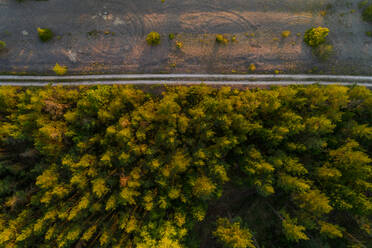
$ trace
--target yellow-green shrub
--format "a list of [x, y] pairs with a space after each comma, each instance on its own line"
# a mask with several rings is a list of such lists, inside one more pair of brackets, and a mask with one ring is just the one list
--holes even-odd
[[315, 27], [317, 28], [312, 28], [306, 31], [305, 35], [304, 36], [304, 40], [309, 46], [316, 47], [325, 42], [327, 35], [328, 37], [329, 30], [328, 28], [322, 27]]
[[156, 32], [151, 32], [147, 35], [146, 40], [149, 45], [158, 45], [160, 42], [160, 34]]

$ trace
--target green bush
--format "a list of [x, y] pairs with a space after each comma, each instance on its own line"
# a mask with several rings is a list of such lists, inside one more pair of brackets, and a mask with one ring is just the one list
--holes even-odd
[[[369, 232], [371, 226], [372, 202], [370, 191], [372, 176], [372, 92], [365, 87], [311, 86], [276, 87], [272, 89], [237, 90], [224, 87], [217, 89], [205, 86], [183, 87], [170, 87], [162, 94], [147, 93], [130, 86], [56, 87], [34, 88], [0, 87], [0, 248], [17, 247], [96, 247], [181, 248], [198, 247], [197, 238], [211, 235], [209, 244], [216, 239], [227, 247], [304, 247], [357, 247], [360, 243], [372, 248]], [[204, 223], [215, 231], [199, 228]]]
[[149, 45], [158, 45], [160, 42], [160, 34], [156, 32], [150, 32], [147, 36], [146, 40]]
[[169, 37], [169, 40], [173, 40], [175, 38], [175, 34], [174, 33], [170, 33], [168, 37]]
[[53, 33], [50, 29], [44, 28], [45, 29], [41, 28], [38, 28], [37, 30], [39, 37], [41, 41], [46, 42], [52, 39], [53, 37]]
[[228, 43], [228, 39], [223, 35], [221, 34], [217, 34], [216, 37], [216, 42], [220, 44], [226, 44]]
[[61, 76], [66, 74], [67, 72], [67, 67], [65, 66], [59, 65], [57, 62], [56, 64], [53, 68], [53, 70], [57, 75]]
[[184, 44], [182, 41], [176, 41], [176, 48], [181, 49], [183, 48]]
[[329, 29], [324, 27], [318, 27], [316, 28], [312, 28], [306, 31], [305, 35], [304, 36], [304, 42], [308, 44], [309, 46], [316, 47], [325, 42], [329, 32]]
[[282, 32], [282, 37], [285, 38], [289, 37], [291, 35], [291, 31], [287, 30]]
[[5, 49], [6, 47], [6, 43], [5, 42], [0, 40], [0, 51]]
[[372, 22], [372, 4], [370, 5], [364, 9], [362, 14], [363, 20], [368, 22]]

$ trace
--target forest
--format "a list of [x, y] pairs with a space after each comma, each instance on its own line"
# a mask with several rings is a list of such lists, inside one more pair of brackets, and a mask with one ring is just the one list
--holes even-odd
[[278, 87], [267, 89], [236, 89], [227, 87], [189, 86], [176, 86], [158, 90], [153, 86], [149, 89], [115, 85], [111, 86], [25, 88], [19, 87], [0, 87], [0, 248], [92, 247], [155, 248], [251, 248], [312, 247], [362, 248], [372, 247], [372, 93], [366, 87], [321, 86], [317, 85]]

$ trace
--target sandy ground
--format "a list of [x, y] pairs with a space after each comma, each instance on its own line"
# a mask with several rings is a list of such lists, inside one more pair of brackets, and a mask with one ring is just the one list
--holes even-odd
[[[167, 0], [163, 3], [159, 0], [56, 0], [42, 1], [26, 0], [20, 3], [15, 0], [0, 0], [0, 39], [6, 42], [8, 46], [7, 50], [0, 53], [0, 72], [53, 73], [51, 69], [57, 62], [67, 66], [70, 74], [94, 73], [249, 73], [249, 64], [254, 63], [257, 68], [256, 73], [279, 71], [283, 73], [315, 73], [372, 75], [372, 38], [365, 35], [365, 31], [372, 31], [372, 24], [362, 22], [357, 0], [350, 1], [336, 0]], [[331, 31], [328, 39], [334, 47], [334, 54], [326, 61], [319, 60], [302, 41], [302, 36], [308, 28], [319, 25], [328, 27]], [[52, 29], [56, 35], [52, 41], [45, 43], [39, 42], [36, 29], [39, 27]], [[145, 37], [151, 31], [158, 31], [162, 36], [161, 44], [152, 48], [146, 44]], [[219, 33], [224, 34], [229, 38], [236, 34], [236, 42], [230, 42], [226, 45], [216, 45], [214, 36]], [[282, 38], [281, 33], [285, 30], [291, 31], [289, 38]], [[182, 41], [184, 45], [182, 49], [176, 49], [175, 41]], [[168, 40], [169, 33], [176, 33], [176, 39]]]

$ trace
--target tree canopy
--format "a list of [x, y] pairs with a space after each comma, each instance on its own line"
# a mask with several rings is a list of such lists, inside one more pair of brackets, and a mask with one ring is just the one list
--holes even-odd
[[[162, 248], [200, 247], [202, 238], [195, 228], [201, 227], [215, 247], [371, 247], [372, 179], [371, 155], [372, 151], [372, 92], [364, 87], [319, 86], [313, 85], [247, 90], [239, 90], [226, 87], [218, 89], [205, 86], [181, 87], [170, 87], [160, 95], [148, 93], [129, 86], [102, 86], [67, 88], [59, 87], [34, 88], [0, 87], [0, 247], [119, 247]], [[238, 212], [233, 199], [226, 199], [227, 189], [244, 194], [233, 194], [241, 204]], [[224, 199], [224, 210], [217, 216], [212, 213]]]

